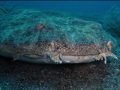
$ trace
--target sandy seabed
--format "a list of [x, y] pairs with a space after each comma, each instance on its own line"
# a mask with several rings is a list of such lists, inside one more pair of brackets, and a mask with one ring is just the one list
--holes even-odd
[[[0, 90], [109, 90], [118, 90], [119, 86], [120, 88], [120, 83], [117, 81], [120, 81], [118, 78], [120, 77], [119, 75], [120, 75], [119, 69], [117, 68], [118, 64], [114, 69], [111, 65], [112, 63], [116, 64], [116, 61], [112, 62], [112, 60], [108, 61], [108, 63], [106, 66], [103, 61], [99, 61], [87, 64], [77, 64], [61, 65], [35, 64], [17, 61], [12, 61], [12, 59], [3, 57], [0, 57]], [[117, 51], [116, 53], [118, 53]]]

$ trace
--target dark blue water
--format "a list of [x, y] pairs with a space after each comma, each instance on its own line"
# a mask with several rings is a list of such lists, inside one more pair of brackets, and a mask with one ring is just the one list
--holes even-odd
[[20, 9], [24, 9], [28, 8], [31, 9], [46, 10], [56, 10], [65, 12], [76, 13], [105, 13], [109, 10], [110, 10], [111, 7], [114, 6], [120, 7], [120, 1], [0, 1], [0, 6], [5, 7], [10, 7], [17, 3], [19, 3], [17, 7], [15, 8], [17, 9], [22, 8]]

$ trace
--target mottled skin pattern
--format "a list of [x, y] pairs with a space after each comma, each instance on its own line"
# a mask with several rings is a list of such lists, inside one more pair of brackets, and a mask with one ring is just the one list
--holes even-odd
[[[76, 59], [77, 57], [77, 60], [80, 60], [82, 56], [83, 61], [83, 63], [85, 59], [86, 61], [86, 57], [88, 59], [91, 57], [89, 56], [94, 56], [94, 59], [97, 60], [105, 60], [105, 65], [107, 62], [106, 56], [107, 58], [107, 56], [111, 56], [117, 59], [117, 58], [113, 53], [112, 55], [110, 47], [113, 47], [111, 46], [112, 45], [108, 46], [108, 44], [107, 45], [108, 47], [106, 48], [107, 47], [103, 45], [102, 47], [101, 45], [101, 47], [92, 43], [87, 43], [75, 45], [71, 43], [65, 44], [61, 44], [57, 42], [51, 42], [50, 45], [50, 50], [49, 52], [51, 56], [52, 60], [56, 61], [61, 63], [62, 61], [61, 62], [59, 61], [65, 59], [61, 57], [64, 56], [66, 56], [68, 60], [69, 59], [71, 58]], [[110, 40], [108, 43], [111, 42], [112, 43]], [[72, 56], [74, 57], [71, 57]], [[67, 60], [66, 61], [67, 63]], [[69, 60], [68, 61], [69, 63]]]
[[31, 45], [33, 44], [29, 45], [15, 45], [17, 46], [11, 45], [1, 45], [0, 47], [0, 51], [7, 52], [12, 54], [21, 55], [26, 54], [31, 55], [35, 54], [42, 55], [46, 54], [46, 52], [55, 53], [55, 52], [57, 53], [61, 53], [63, 55], [96, 55], [100, 53], [99, 50], [100, 52], [99, 48], [101, 47], [94, 45], [96, 44], [85, 44], [73, 45], [69, 43], [67, 44], [63, 44], [56, 42], [50, 42], [46, 44], [43, 44], [45, 43], [38, 45], [35, 44]]
[[[78, 60], [82, 58], [83, 59], [82, 61], [84, 61], [84, 59], [87, 59], [89, 61], [90, 56], [94, 56], [94, 59], [97, 60], [104, 60], [105, 58], [105, 64], [106, 62], [106, 58], [107, 56], [111, 56], [115, 58], [117, 58], [115, 55], [110, 52], [109, 47], [107, 49], [106, 46], [101, 46], [101, 47], [97, 45], [90, 43], [84, 43], [75, 45], [75, 44], [70, 43], [70, 42], [65, 44], [57, 42], [51, 41], [53, 42], [43, 43], [38, 45], [38, 44], [22, 45], [0, 45], [0, 51], [1, 53], [0, 54], [3, 55], [2, 53], [5, 52], [3, 53], [7, 53], [14, 58], [14, 60], [20, 59], [18, 58], [22, 56], [23, 56], [31, 58], [33, 58], [33, 60], [37, 58], [41, 58], [45, 56], [47, 57], [45, 58], [50, 58], [53, 62], [58, 63], [62, 63], [62, 60], [64, 60], [64, 56], [68, 58], [69, 59], [69, 57], [76, 58], [76, 60]], [[69, 63], [69, 60], [68, 60], [65, 61]], [[92, 58], [93, 60], [93, 57]]]

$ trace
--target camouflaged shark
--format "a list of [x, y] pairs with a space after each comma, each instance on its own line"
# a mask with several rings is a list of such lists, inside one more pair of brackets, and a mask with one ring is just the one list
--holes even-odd
[[[101, 47], [97, 45], [91, 43], [87, 43], [75, 45], [71, 44], [73, 43], [64, 44], [57, 42], [53, 41], [46, 44], [41, 44], [40, 46], [36, 45], [28, 46], [10, 46], [10, 45], [8, 46], [4, 45], [3, 47], [2, 45], [0, 51], [1, 49], [0, 55], [14, 58], [14, 60], [19, 60], [31, 62], [38, 63], [45, 63], [54, 64], [71, 63], [85, 63], [92, 62], [98, 60], [104, 60], [105, 65], [107, 62], [107, 57], [110, 56], [116, 59], [118, 58], [111, 52], [112, 46], [112, 42], [110, 41], [105, 45], [107, 46], [101, 46]], [[3, 51], [5, 52], [2, 52]]]
[[101, 24], [94, 22], [90, 21], [86, 21], [69, 15], [64, 13], [53, 11], [40, 11], [28, 9], [26, 10], [17, 10], [0, 18], [0, 54], [1, 56], [10, 57], [14, 59], [15, 60], [20, 60], [29, 62], [40, 63], [56, 64], [73, 63], [85, 63], [92, 62], [98, 60], [104, 60], [105, 64], [107, 63], [107, 57], [110, 56], [116, 59], [118, 58], [111, 52], [113, 47], [117, 45], [115, 38], [103, 30]]

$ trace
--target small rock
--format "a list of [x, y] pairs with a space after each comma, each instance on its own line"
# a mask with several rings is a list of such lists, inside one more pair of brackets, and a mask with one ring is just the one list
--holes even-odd
[[90, 68], [95, 68], [97, 66], [95, 65], [91, 65]]

